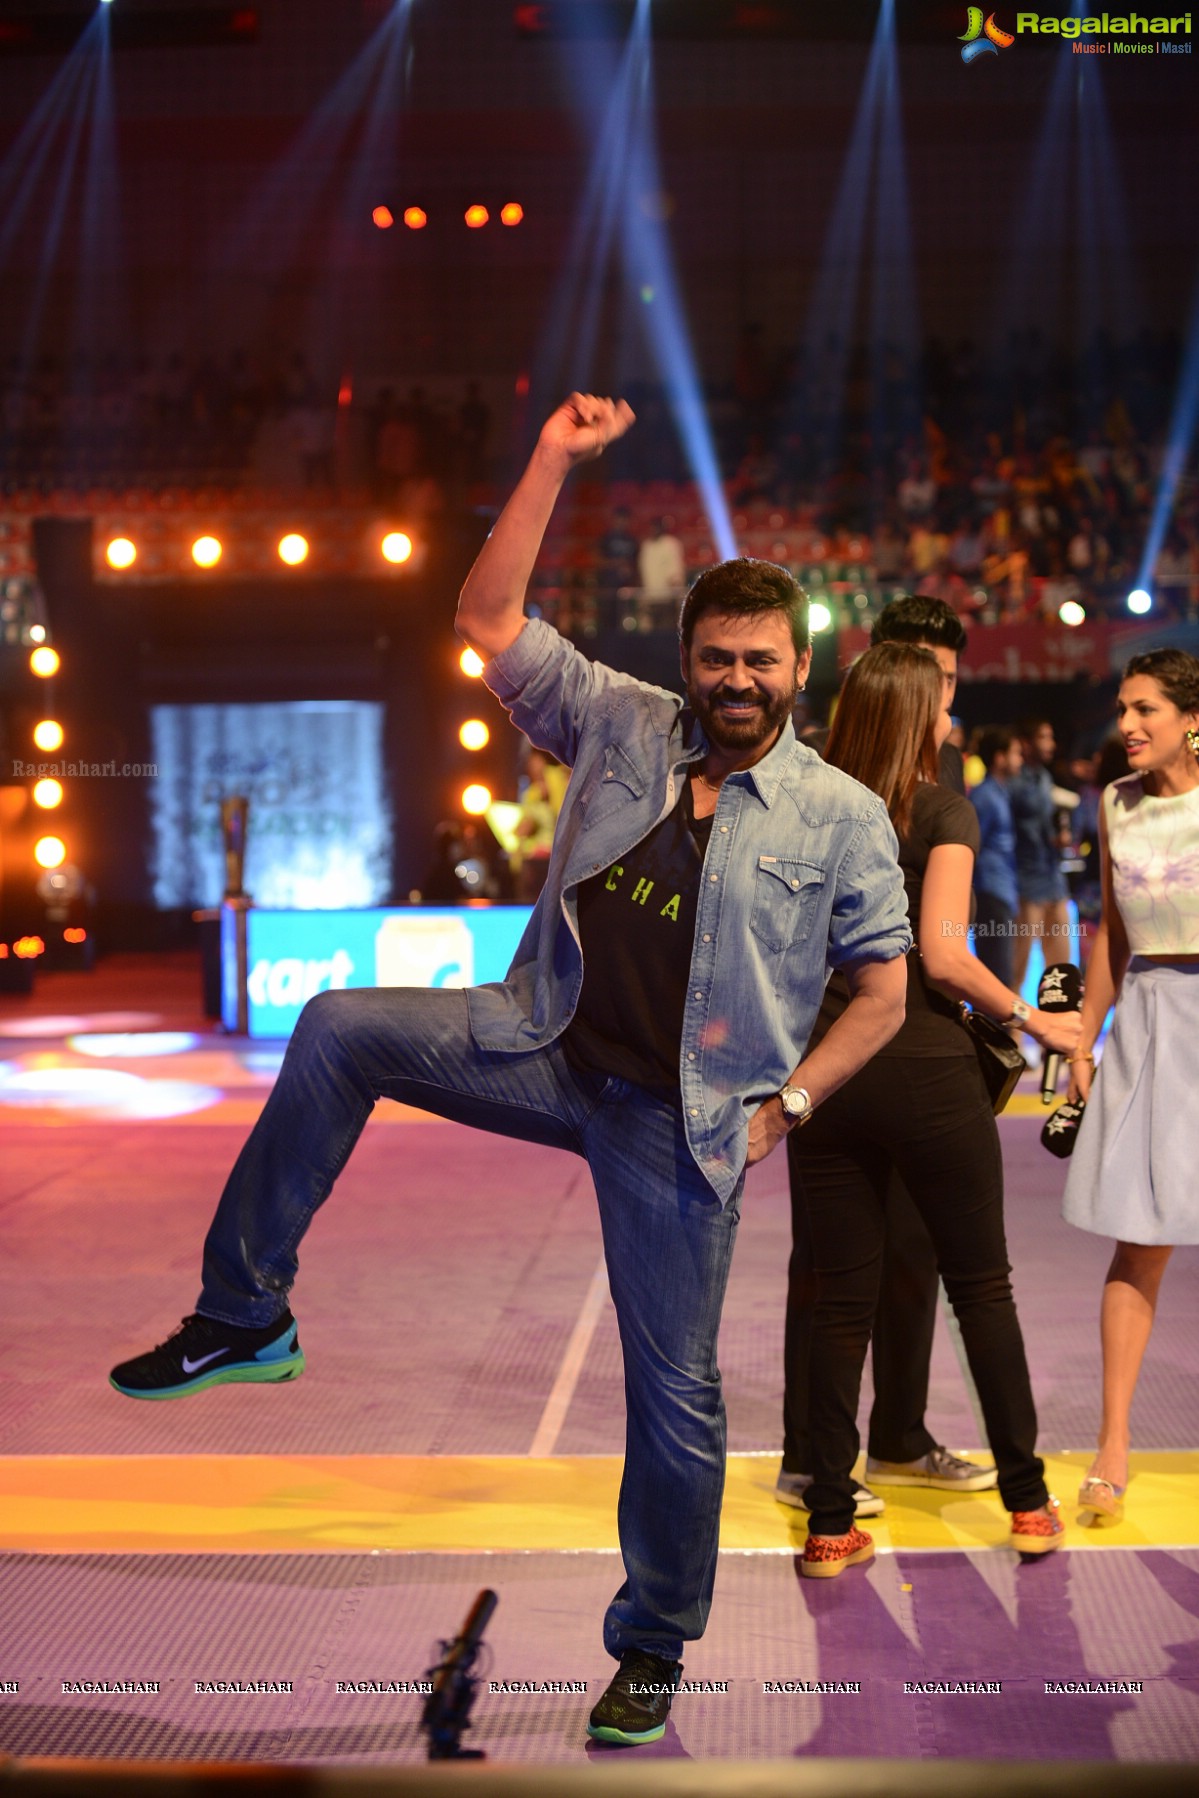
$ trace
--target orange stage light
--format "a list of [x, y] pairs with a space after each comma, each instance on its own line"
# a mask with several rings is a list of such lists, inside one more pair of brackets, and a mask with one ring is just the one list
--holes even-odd
[[45, 952], [44, 940], [37, 936], [27, 935], [16, 940], [13, 945], [13, 952], [16, 957], [22, 959], [34, 959]]
[[87, 930], [80, 927], [67, 927], [63, 933], [64, 941], [73, 944], [83, 943], [87, 938]]
[[484, 721], [477, 719], [469, 719], [462, 724], [458, 734], [460, 742], [464, 748], [473, 751], [481, 750], [488, 744], [490, 736], [489, 728]]
[[56, 650], [49, 646], [43, 646], [34, 650], [30, 656], [30, 669], [35, 675], [47, 679], [57, 673], [61, 665], [61, 659]]
[[500, 218], [503, 225], [511, 227], [519, 225], [524, 217], [523, 207], [518, 202], [509, 202], [502, 207]]
[[39, 866], [48, 869], [60, 866], [65, 859], [66, 853], [65, 846], [61, 839], [53, 836], [40, 838], [34, 848], [34, 856]]
[[487, 208], [480, 204], [473, 204], [466, 209], [464, 216], [466, 225], [472, 229], [477, 229], [487, 225], [490, 216]]
[[393, 564], [401, 564], [409, 560], [413, 551], [412, 539], [406, 533], [396, 531], [387, 533], [381, 541], [381, 552], [385, 560]]
[[124, 570], [130, 568], [137, 560], [137, 547], [128, 537], [118, 536], [108, 542], [105, 553], [109, 566], [115, 570]]
[[406, 226], [412, 230], [424, 229], [428, 221], [426, 212], [418, 206], [409, 206], [404, 212], [403, 219]]
[[298, 566], [308, 558], [309, 546], [307, 539], [299, 533], [289, 533], [281, 538], [278, 545], [278, 553], [281, 560], [289, 566]]
[[65, 734], [61, 725], [57, 721], [47, 719], [39, 722], [34, 729], [32, 735], [35, 746], [44, 751], [50, 752], [59, 749], [62, 745]]
[[467, 647], [462, 650], [459, 659], [459, 665], [463, 673], [472, 678], [477, 678], [482, 674], [484, 663], [473, 648]]
[[372, 219], [375, 226], [381, 230], [390, 229], [394, 224], [394, 217], [390, 209], [384, 205], [379, 205], [372, 210]]
[[462, 808], [471, 816], [482, 816], [488, 809], [492, 802], [491, 791], [482, 783], [472, 783], [464, 789], [461, 798]]
[[53, 809], [62, 803], [64, 792], [62, 785], [57, 779], [45, 778], [35, 783], [31, 793], [35, 804], [44, 809]]
[[197, 566], [206, 569], [214, 567], [219, 563], [222, 553], [222, 545], [215, 536], [205, 535], [196, 539], [191, 546], [191, 555]]

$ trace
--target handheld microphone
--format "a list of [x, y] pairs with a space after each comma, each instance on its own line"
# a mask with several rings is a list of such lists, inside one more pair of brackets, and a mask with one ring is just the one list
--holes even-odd
[[1073, 1103], [1067, 1102], [1058, 1107], [1045, 1122], [1041, 1134], [1041, 1145], [1057, 1158], [1068, 1159], [1074, 1150], [1085, 1109], [1085, 1102], [1079, 1101]]
[[[1080, 969], [1073, 964], [1060, 963], [1046, 966], [1039, 982], [1037, 1000], [1038, 1009], [1053, 1013], [1078, 1011], [1081, 1005], [1082, 979]], [[1042, 1103], [1047, 1106], [1054, 1102], [1063, 1058], [1060, 1052], [1046, 1050], [1043, 1057], [1041, 1091]]]

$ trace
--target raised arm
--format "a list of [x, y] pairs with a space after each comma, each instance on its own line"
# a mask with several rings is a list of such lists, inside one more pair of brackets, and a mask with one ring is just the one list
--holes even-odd
[[623, 435], [633, 422], [634, 414], [625, 402], [574, 392], [547, 420], [526, 470], [485, 543], [461, 591], [456, 618], [456, 633], [488, 660], [510, 645], [524, 626], [524, 595], [553, 507], [568, 473], [576, 464], [599, 457], [608, 443]]

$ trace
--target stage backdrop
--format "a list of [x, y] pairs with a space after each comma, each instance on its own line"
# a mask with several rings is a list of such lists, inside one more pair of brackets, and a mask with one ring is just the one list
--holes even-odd
[[389, 896], [393, 833], [382, 764], [384, 706], [363, 701], [323, 700], [264, 704], [157, 705], [151, 708], [152, 758], [158, 770], [151, 800], [153, 891], [159, 909], [218, 905], [226, 882], [219, 806], [225, 797], [244, 794], [250, 803], [244, 885], [259, 906], [325, 910], [378, 905]]

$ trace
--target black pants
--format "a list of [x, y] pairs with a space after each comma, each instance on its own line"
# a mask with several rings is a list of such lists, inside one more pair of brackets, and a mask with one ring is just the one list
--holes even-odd
[[[926, 1425], [930, 1360], [937, 1312], [938, 1278], [935, 1250], [922, 1218], [898, 1175], [891, 1176], [885, 1195], [885, 1228], [880, 1288], [872, 1335], [873, 1403], [869, 1419], [868, 1452], [874, 1459], [901, 1463], [920, 1459], [937, 1444]], [[809, 1419], [809, 1364], [816, 1295], [816, 1277], [808, 1215], [797, 1173], [802, 1133], [794, 1130], [788, 1139], [793, 1235], [786, 1316], [783, 1468], [790, 1473], [810, 1473], [812, 1465]]]
[[862, 1370], [879, 1296], [888, 1190], [894, 1172], [901, 1177], [926, 1225], [959, 1327], [998, 1470], [1000, 1494], [1008, 1511], [1035, 1509], [1047, 1500], [1043, 1464], [1035, 1454], [1036, 1422], [1024, 1348], [1012, 1293], [1003, 1222], [1002, 1165], [997, 1131], [977, 1064], [972, 1057], [878, 1057], [819, 1109], [810, 1124], [792, 1134], [793, 1166], [808, 1222], [817, 1283], [808, 1373], [812, 1484], [808, 1496], [813, 1534], [843, 1534], [853, 1523], [852, 1469], [860, 1446], [856, 1420]]

